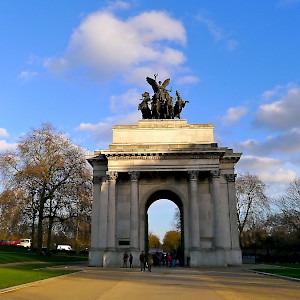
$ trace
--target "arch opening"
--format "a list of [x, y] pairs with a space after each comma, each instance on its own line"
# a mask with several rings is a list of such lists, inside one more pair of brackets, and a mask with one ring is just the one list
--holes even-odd
[[[146, 203], [145, 208], [145, 252], [151, 252], [155, 257], [155, 252], [161, 252], [163, 251], [168, 252], [172, 252], [173, 259], [173, 266], [175, 261], [176, 265], [184, 266], [184, 231], [183, 208], [183, 204], [179, 196], [175, 193], [169, 190], [160, 190], [153, 193], [149, 198]], [[178, 239], [177, 244], [176, 241], [171, 249], [165, 246], [160, 247], [160, 249], [150, 248], [149, 245], [149, 210], [152, 205], [157, 201], [161, 201], [170, 202], [167, 206], [167, 214], [172, 214], [172, 217], [168, 219], [170, 222], [168, 231], [178, 231], [180, 236], [178, 238], [174, 232], [174, 239]], [[175, 216], [176, 208], [178, 208], [179, 218], [179, 227], [177, 230], [174, 226], [172, 229], [171, 221], [175, 221]], [[154, 232], [153, 233], [159, 236], [162, 244], [163, 244], [163, 236], [160, 236]], [[160, 265], [160, 262], [157, 264]]]

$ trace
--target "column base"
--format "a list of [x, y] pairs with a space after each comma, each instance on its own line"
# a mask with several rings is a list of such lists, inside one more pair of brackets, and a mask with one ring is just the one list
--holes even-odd
[[190, 257], [189, 261], [190, 267], [211, 266], [220, 266], [237, 265], [241, 265], [242, 263], [242, 254], [240, 249], [219, 249], [215, 250], [199, 250], [201, 251], [190, 250]]
[[103, 267], [103, 255], [104, 251], [99, 249], [93, 248], [91, 248], [89, 252], [89, 266], [96, 267]]
[[[102, 267], [123, 267], [123, 255], [125, 251], [132, 254], [133, 256], [133, 267], [139, 267], [140, 265], [139, 260], [139, 256], [141, 252], [141, 250], [137, 249], [129, 249], [131, 250], [125, 249], [123, 250], [109, 249], [102, 250], [98, 249], [91, 249], [89, 255], [89, 266]], [[127, 266], [129, 269], [129, 260]]]

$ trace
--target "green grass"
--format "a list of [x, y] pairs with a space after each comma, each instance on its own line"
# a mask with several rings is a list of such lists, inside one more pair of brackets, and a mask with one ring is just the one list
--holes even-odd
[[86, 262], [89, 258], [85, 255], [79, 255], [59, 254], [55, 254], [48, 256], [40, 256], [27, 250], [18, 248], [0, 247], [0, 264], [14, 263], [25, 262], [36, 262], [34, 261], [51, 262], [67, 263], [78, 262]]
[[36, 281], [49, 278], [76, 272], [76, 270], [58, 269], [52, 270], [54, 269], [45, 269], [48, 267], [53, 266], [53, 264], [44, 264], [32, 263], [34, 264], [18, 265], [7, 267], [0, 267], [0, 289], [2, 289], [18, 285]]
[[[58, 276], [75, 272], [77, 271], [64, 268], [62, 269], [48, 269], [48, 267], [70, 264], [77, 262], [87, 262], [88, 258], [86, 255], [55, 254], [48, 256], [40, 256], [23, 248], [7, 247], [0, 247], [0, 264], [3, 264], [0, 268], [0, 289], [2, 289], [18, 285]], [[19, 263], [14, 265], [7, 265], [10, 263]]]
[[257, 269], [252, 269], [255, 271], [273, 274], [277, 275], [290, 277], [292, 278], [296, 278], [300, 279], [300, 266], [299, 264], [279, 263], [269, 264], [272, 265], [272, 268], [268, 268], [262, 269], [261, 268]]
[[283, 263], [268, 263], [271, 265], [281, 267], [286, 267], [296, 269], [300, 269], [300, 264]]

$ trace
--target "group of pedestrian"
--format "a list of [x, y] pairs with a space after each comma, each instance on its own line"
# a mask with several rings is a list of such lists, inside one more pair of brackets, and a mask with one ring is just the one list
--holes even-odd
[[140, 262], [140, 267], [142, 272], [144, 272], [146, 268], [147, 268], [150, 273], [152, 268], [153, 262], [153, 258], [151, 253], [147, 253], [149, 254], [145, 255], [144, 251], [142, 251], [139, 258]]
[[133, 268], [133, 257], [131, 253], [128, 254], [126, 250], [123, 255], [123, 268], [127, 268], [128, 261], [129, 259], [129, 265], [130, 263], [129, 267], [132, 268]]
[[[154, 263], [152, 254], [151, 253], [145, 254], [143, 250], [139, 256], [140, 268], [143, 273], [146, 269], [147, 268], [149, 272], [151, 272], [153, 263]], [[125, 251], [123, 255], [123, 268], [127, 268], [128, 262], [129, 260], [129, 268], [133, 268], [133, 256], [132, 254]]]

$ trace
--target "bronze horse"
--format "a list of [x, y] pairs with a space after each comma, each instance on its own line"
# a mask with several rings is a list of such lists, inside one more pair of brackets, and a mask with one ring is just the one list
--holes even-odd
[[149, 108], [148, 103], [151, 100], [148, 92], [146, 92], [142, 94], [142, 98], [143, 97], [141, 100], [143, 101], [138, 105], [138, 110], [141, 110], [142, 114], [142, 118], [145, 119], [150, 119], [152, 118], [151, 111]]
[[177, 100], [174, 107], [174, 119], [176, 116], [179, 120], [181, 117], [181, 115], [180, 115], [183, 108], [185, 107], [186, 103], [189, 103], [189, 101], [183, 101], [178, 91], [176, 91]]
[[[142, 95], [142, 102], [138, 106], [138, 110], [141, 110], [143, 119], [172, 119], [176, 118], [180, 119], [182, 110], [189, 101], [183, 101], [178, 91], [176, 91], [176, 102], [173, 106], [173, 97], [168, 93], [172, 91], [172, 88], [168, 90], [167, 87], [170, 82], [170, 77], [162, 82], [156, 80], [158, 74], [154, 74], [154, 78], [146, 77], [146, 81], [151, 85], [154, 93], [151, 99], [148, 92], [144, 92]], [[149, 109], [149, 101], [151, 105]]]

